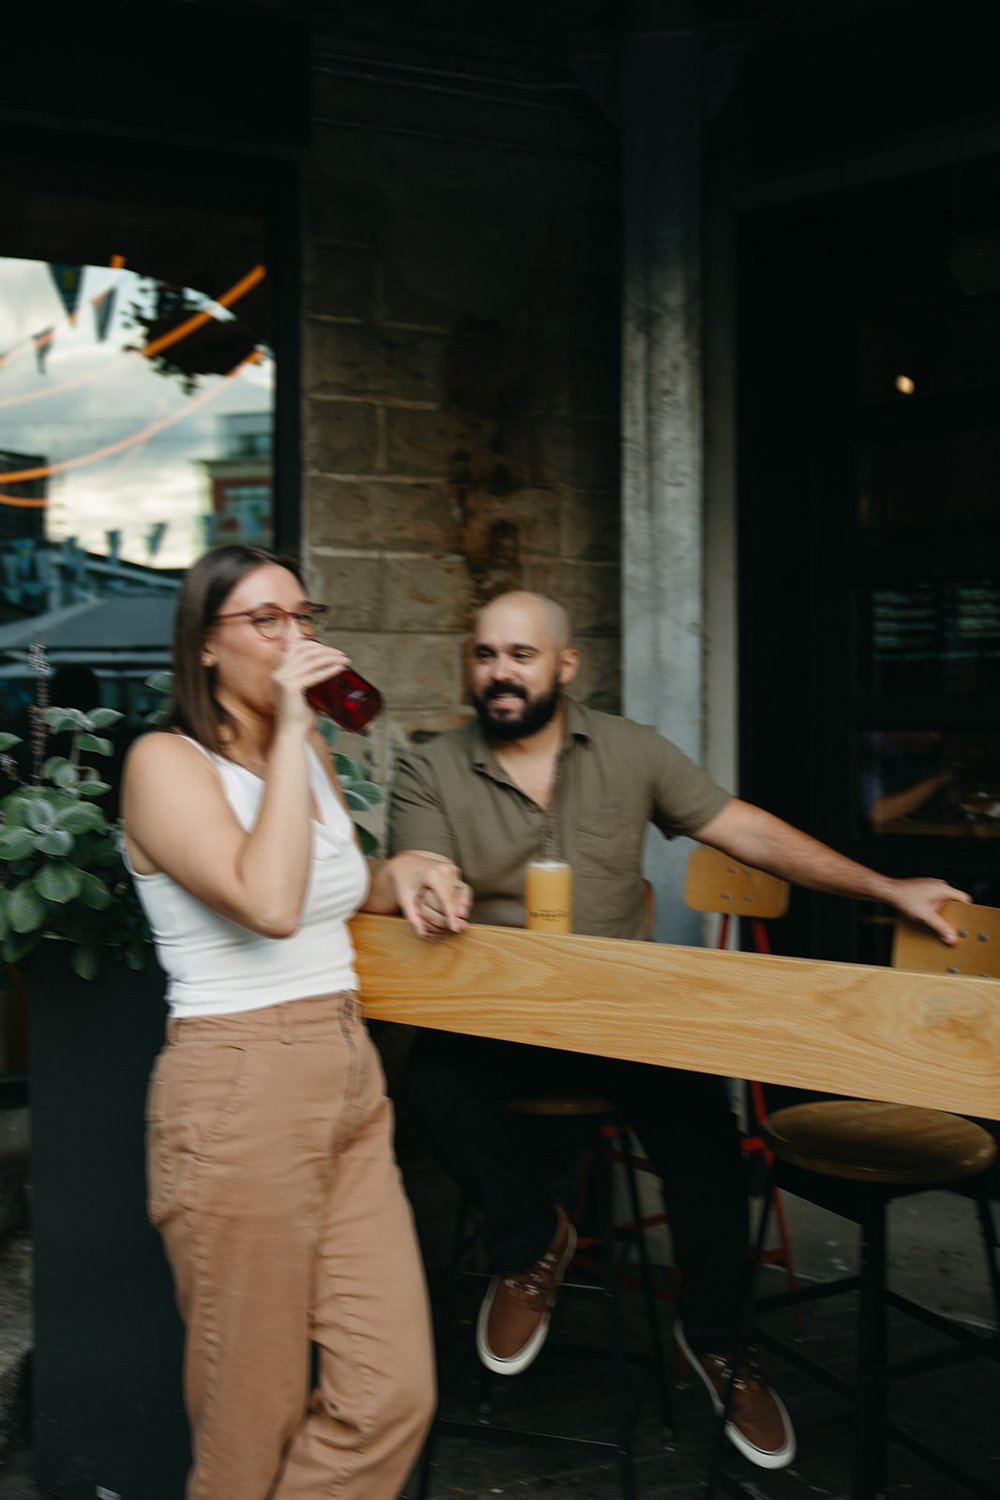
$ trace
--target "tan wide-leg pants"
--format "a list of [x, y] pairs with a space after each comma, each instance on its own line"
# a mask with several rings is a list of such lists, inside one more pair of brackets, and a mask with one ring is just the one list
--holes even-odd
[[[433, 1409], [433, 1357], [426, 1294], [410, 1212], [393, 1158], [391, 1107], [385, 1097], [380, 1064], [353, 994], [340, 993], [231, 1016], [172, 1021], [151, 1081], [148, 1116], [149, 1215], [162, 1233], [187, 1334], [184, 1382], [194, 1450], [187, 1500], [394, 1500], [418, 1453]], [[318, 1350], [318, 1384], [311, 1392], [311, 1347]]]

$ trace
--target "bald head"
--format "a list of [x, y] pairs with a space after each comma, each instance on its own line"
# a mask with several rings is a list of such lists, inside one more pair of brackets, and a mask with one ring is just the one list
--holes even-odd
[[543, 637], [559, 652], [571, 645], [571, 627], [568, 613], [562, 605], [548, 596], [530, 591], [515, 590], [499, 595], [483, 607], [477, 615], [475, 632], [477, 640], [481, 633], [491, 633], [497, 621], [522, 618], [530, 628], [530, 634]]
[[471, 697], [486, 733], [496, 740], [527, 740], [543, 732], [558, 734], [563, 720], [562, 689], [575, 676], [579, 654], [569, 645], [570, 627], [566, 611], [549, 597], [525, 591], [512, 591], [496, 597], [478, 613], [469, 665]]

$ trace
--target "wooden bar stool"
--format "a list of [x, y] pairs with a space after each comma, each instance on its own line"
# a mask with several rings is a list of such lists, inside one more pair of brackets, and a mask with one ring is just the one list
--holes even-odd
[[[765, 921], [783, 918], [789, 905], [789, 886], [786, 881], [744, 864], [718, 850], [701, 845], [691, 852], [686, 867], [684, 898], [689, 910], [720, 917], [714, 946], [721, 951], [726, 948], [732, 923], [738, 932], [741, 919], [749, 921], [755, 952], [770, 955], [771, 945]], [[748, 1079], [746, 1103], [747, 1130], [742, 1140], [743, 1153], [749, 1158], [759, 1158], [766, 1170], [771, 1170], [771, 1157], [759, 1128], [767, 1112], [761, 1083]], [[772, 1191], [771, 1210], [778, 1233], [778, 1244], [764, 1251], [760, 1263], [783, 1267], [791, 1291], [797, 1288], [790, 1237], [780, 1191]], [[802, 1309], [795, 1303], [794, 1314], [798, 1327], [803, 1328]]]
[[[1000, 977], [1000, 909], [955, 902], [945, 906], [945, 916], [956, 931], [959, 941], [953, 948], [942, 944], [926, 929], [901, 921], [895, 925], [892, 958], [893, 967], [907, 971], [987, 978]], [[994, 1170], [986, 1179], [954, 1184], [955, 1191], [976, 1200], [983, 1236], [989, 1252], [989, 1268], [997, 1325], [1000, 1330], [1000, 1253], [992, 1200], [1000, 1196], [1000, 1175]], [[989, 1131], [1000, 1148], [1000, 1121], [976, 1121]]]
[[[415, 1500], [426, 1500], [435, 1440], [441, 1436], [459, 1436], [500, 1445], [587, 1449], [618, 1461], [622, 1500], [635, 1500], [636, 1491], [632, 1447], [633, 1430], [651, 1383], [655, 1388], [664, 1435], [673, 1436], [670, 1400], [652, 1270], [644, 1233], [628, 1126], [612, 1104], [601, 1097], [576, 1092], [555, 1092], [511, 1101], [511, 1111], [541, 1120], [568, 1122], [586, 1165], [581, 1177], [581, 1195], [574, 1209], [580, 1221], [590, 1212], [595, 1220], [595, 1234], [580, 1239], [575, 1260], [561, 1286], [560, 1299], [578, 1294], [600, 1297], [606, 1314], [606, 1339], [603, 1348], [572, 1346], [573, 1354], [596, 1354], [608, 1361], [610, 1391], [614, 1406], [614, 1441], [566, 1432], [544, 1431], [493, 1424], [491, 1406], [497, 1378], [483, 1368], [479, 1374], [475, 1422], [436, 1418], [423, 1455]], [[647, 1369], [632, 1400], [629, 1395], [627, 1369], [636, 1360], [628, 1353], [621, 1293], [628, 1280], [624, 1262], [631, 1250], [637, 1255], [649, 1346]], [[616, 1164], [622, 1169], [632, 1217], [628, 1226], [614, 1225], [614, 1176]], [[463, 1276], [485, 1287], [488, 1274], [464, 1272]], [[579, 1280], [579, 1270], [596, 1271], [596, 1280]]]
[[[646, 878], [643, 882], [645, 928], [644, 941], [655, 941], [655, 892], [650, 881]], [[631, 1153], [626, 1164], [624, 1155], [611, 1148], [611, 1160], [625, 1166], [632, 1174], [639, 1172], [657, 1176], [655, 1166], [645, 1157]], [[671, 1266], [667, 1285], [658, 1285], [653, 1281], [653, 1295], [658, 1299], [673, 1306], [675, 1298], [675, 1289], [678, 1272]], [[661, 1208], [641, 1215], [633, 1221], [643, 1230], [668, 1226], [665, 1212]], [[616, 1223], [616, 1235], [631, 1232], [634, 1223], [627, 1221]], [[687, 1367], [678, 1348], [674, 1354], [680, 1371]], [[634, 1195], [633, 1214], [639, 1201], [638, 1195]]]
[[[947, 1368], [977, 1357], [1000, 1358], [1000, 1332], [984, 1336], [886, 1287], [886, 1210], [893, 1199], [922, 1190], [974, 1183], [995, 1162], [997, 1142], [977, 1123], [943, 1112], [868, 1100], [827, 1098], [778, 1110], [764, 1121], [760, 1130], [774, 1161], [773, 1178], [782, 1188], [856, 1222], [860, 1231], [860, 1273], [757, 1302], [757, 1310], [788, 1304], [793, 1299], [814, 1301], [848, 1291], [859, 1292], [855, 1380], [851, 1383], [806, 1356], [801, 1349], [757, 1327], [754, 1338], [853, 1403], [854, 1433], [851, 1500], [874, 1500], [884, 1492], [886, 1440], [890, 1438], [972, 1493], [995, 1499], [995, 1485], [984, 1485], [926, 1443], [887, 1419], [887, 1388], [891, 1379]], [[894, 957], [899, 966], [926, 969], [929, 961], [951, 973], [995, 973], [1000, 912], [953, 903], [945, 914], [962, 936], [957, 950], [898, 926]], [[889, 1363], [885, 1312], [890, 1308], [910, 1315], [952, 1341], [938, 1351]], [[986, 1190], [976, 1196], [998, 1326], [1000, 1315], [996, 1236]], [[706, 1495], [714, 1495], [722, 1453], [721, 1428]], [[757, 1245], [764, 1244], [768, 1203], [766, 1199]]]

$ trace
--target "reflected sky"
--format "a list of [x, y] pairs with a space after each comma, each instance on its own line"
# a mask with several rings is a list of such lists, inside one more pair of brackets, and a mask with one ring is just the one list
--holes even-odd
[[[143, 345], [145, 333], [132, 322], [130, 307], [153, 308], [153, 284], [128, 269], [85, 267], [73, 326], [46, 263], [0, 258], [0, 450], [41, 456], [47, 465], [66, 465], [48, 477], [47, 535], [55, 541], [73, 536], [86, 551], [106, 551], [105, 531], [113, 528], [122, 532], [121, 557], [133, 562], [149, 562], [145, 539], [154, 522], [169, 523], [155, 562], [158, 566], [184, 567], [205, 547], [200, 517], [209, 510], [208, 484], [198, 461], [221, 456], [220, 417], [227, 414], [272, 411], [274, 364], [267, 349], [258, 349], [258, 363], [245, 363], [232, 376], [200, 375], [192, 392], [177, 375], [165, 374], [131, 346]], [[114, 306], [105, 341], [99, 339], [93, 301], [113, 290]], [[195, 291], [185, 298], [221, 321], [238, 316], [238, 302], [232, 313]], [[41, 372], [33, 338], [49, 327], [55, 331]], [[0, 498], [9, 488], [0, 476]]]

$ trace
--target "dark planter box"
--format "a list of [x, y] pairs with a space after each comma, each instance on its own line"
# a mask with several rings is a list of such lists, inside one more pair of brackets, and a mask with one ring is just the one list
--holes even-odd
[[98, 978], [83, 982], [72, 973], [63, 944], [44, 943], [29, 966], [32, 1205], [35, 1254], [35, 1336], [33, 1410], [37, 1481], [46, 1494], [72, 1500], [181, 1500], [190, 1443], [181, 1403], [181, 1327], [159, 1238], [145, 1220], [143, 1116], [147, 1079], [165, 1030], [164, 977], [155, 964], [135, 975], [113, 956], [103, 955]]

